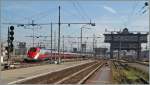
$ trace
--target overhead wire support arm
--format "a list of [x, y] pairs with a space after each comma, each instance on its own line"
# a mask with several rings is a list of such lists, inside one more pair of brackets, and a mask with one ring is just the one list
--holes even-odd
[[[104, 38], [102, 37], [81, 37], [84, 38]], [[82, 38], [80, 37], [63, 37], [66, 38]]]
[[[24, 27], [25, 26], [33, 26], [46, 25], [57, 24], [58, 26], [58, 55], [59, 55], [60, 49], [60, 37], [61, 39], [60, 35], [61, 37], [60, 32], [61, 28], [61, 24], [67, 24], [69, 26], [72, 24], [87, 24], [93, 26], [95, 26], [95, 23], [92, 23], [90, 19], [90, 22], [85, 23], [83, 22], [73, 22], [71, 23], [61, 22], [61, 18], [60, 13], [61, 8], [59, 5], [58, 10], [59, 8], [58, 15], [58, 22], [48, 23], [34, 23], [33, 19], [32, 21], [33, 22], [28, 24], [16, 23], [2, 23], [5, 24], [11, 24]], [[60, 61], [60, 57], [59, 57], [59, 61]]]

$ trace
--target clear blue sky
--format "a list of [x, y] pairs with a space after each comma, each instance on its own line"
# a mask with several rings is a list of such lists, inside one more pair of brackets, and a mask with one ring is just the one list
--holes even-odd
[[[148, 31], [149, 25], [149, 10], [144, 14], [142, 14], [143, 11], [148, 8], [141, 9], [144, 5], [144, 1], [103, 1], [105, 0], [100, 1], [96, 0], [92, 1], [89, 0], [85, 1], [75, 0], [71, 1], [67, 0], [62, 1], [48, 0], [1, 0], [1, 23], [13, 22], [14, 23], [31, 23], [31, 20], [35, 20], [35, 23], [43, 23], [58, 22], [58, 7], [60, 4], [61, 8], [61, 21], [64, 22], [89, 22], [91, 18], [91, 20], [96, 23], [96, 26], [89, 30], [85, 28], [83, 36], [93, 36], [93, 34], [96, 34], [96, 36], [100, 36], [99, 35], [104, 33], [106, 27], [109, 31], [113, 30], [119, 30], [124, 28], [125, 27], [132, 31]], [[15, 40], [18, 41], [23, 41], [32, 42], [32, 38], [23, 37], [26, 36], [32, 35], [32, 30], [28, 29], [24, 29], [23, 27], [16, 27], [15, 25]], [[80, 27], [83, 25], [72, 25], [69, 27], [66, 25], [62, 25], [61, 28], [61, 35], [80, 36]], [[35, 31], [36, 35], [50, 35], [50, 26], [42, 26], [42, 29], [38, 29]], [[2, 28], [2, 37], [3, 41], [5, 41], [7, 37], [7, 31], [8, 25], [1, 24]], [[59, 26], [55, 25], [53, 27], [57, 33], [58, 27]], [[97, 40], [101, 42], [104, 40], [102, 39]], [[99, 44], [100, 47], [103, 44]], [[39, 38], [37, 41], [40, 40]]]

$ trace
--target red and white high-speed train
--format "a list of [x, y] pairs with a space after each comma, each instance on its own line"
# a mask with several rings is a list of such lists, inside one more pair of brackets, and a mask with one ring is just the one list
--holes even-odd
[[37, 47], [32, 47], [28, 50], [27, 55], [27, 59], [25, 60], [29, 59], [27, 60], [45, 60], [54, 59], [60, 57], [62, 58], [60, 59], [69, 59], [67, 58], [71, 59], [69, 58], [75, 58], [77, 54], [76, 53], [64, 52], [65, 53], [61, 52], [60, 52], [58, 56], [58, 52], [54, 51], [53, 50], [51, 55], [51, 50]]

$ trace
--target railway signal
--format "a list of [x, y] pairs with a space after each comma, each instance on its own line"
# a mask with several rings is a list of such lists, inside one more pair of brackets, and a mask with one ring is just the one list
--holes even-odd
[[10, 56], [10, 53], [13, 52], [14, 44], [13, 46], [14, 36], [14, 26], [10, 26], [9, 28], [8, 26], [8, 37], [7, 42], [8, 46], [5, 48], [7, 51], [7, 57], [8, 55], [7, 61], [7, 63]]
[[10, 26], [10, 30], [8, 27], [8, 44], [9, 52], [12, 52], [13, 50], [14, 44], [13, 46], [14, 34], [14, 26]]
[[148, 6], [148, 2], [145, 2], [145, 6]]
[[[144, 5], [139, 12], [143, 11], [142, 12], [142, 14], [146, 13], [148, 10], [149, 3], [147, 2], [145, 2]], [[147, 9], [144, 9], [145, 8]]]

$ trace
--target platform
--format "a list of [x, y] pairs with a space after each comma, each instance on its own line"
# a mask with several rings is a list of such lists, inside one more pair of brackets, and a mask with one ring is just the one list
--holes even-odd
[[3, 83], [8, 83], [16, 81], [22, 79], [29, 77], [35, 76], [47, 73], [49, 73], [60, 70], [70, 67], [86, 63], [91, 62], [93, 61], [91, 60], [85, 60], [83, 61], [68, 62], [67, 62], [60, 64], [51, 64], [39, 66], [30, 67], [26, 68], [17, 69], [2, 71], [1, 74], [1, 78]]

